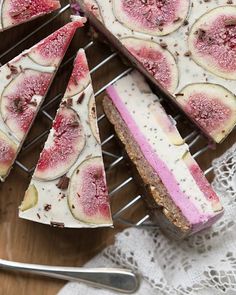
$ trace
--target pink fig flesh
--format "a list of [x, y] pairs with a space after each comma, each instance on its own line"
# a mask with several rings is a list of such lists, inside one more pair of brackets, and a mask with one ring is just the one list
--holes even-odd
[[216, 8], [205, 14], [193, 25], [189, 37], [189, 49], [191, 52], [191, 56], [195, 62], [205, 69], [222, 78], [236, 80], [236, 10], [236, 6], [225, 6]]
[[48, 139], [42, 152], [39, 159], [34, 175], [35, 178], [46, 181], [56, 179], [65, 174], [76, 161], [84, 147], [85, 143], [85, 135], [79, 118], [76, 112], [72, 109], [62, 106], [59, 110], [53, 123], [52, 129]]
[[121, 40], [123, 44], [146, 69], [149, 73], [153, 75], [154, 77], [164, 88], [172, 93], [176, 88], [178, 84], [178, 70], [177, 65], [173, 56], [167, 49], [163, 49], [160, 45], [154, 42], [133, 38], [125, 38]]
[[117, 19], [123, 24], [129, 28], [133, 30], [153, 35], [166, 35], [174, 31], [180, 27], [184, 21], [187, 16], [189, 9], [189, 0], [124, 0], [117, 1], [113, 0], [114, 13]]
[[21, 73], [12, 80], [5, 89], [2, 95], [1, 104], [1, 112], [3, 119], [5, 123], [13, 133], [18, 140], [22, 140], [29, 130], [37, 111], [39, 105], [46, 94], [50, 84], [52, 76], [52, 74], [40, 72], [32, 70], [26, 70]]
[[108, 194], [104, 169], [103, 163], [101, 157], [95, 157], [86, 160], [80, 164], [78, 168], [75, 171], [71, 179], [69, 190], [68, 201], [71, 212], [74, 217], [82, 222], [86, 223], [99, 224], [111, 224], [111, 218]]
[[58, 66], [58, 64], [63, 57], [72, 39], [77, 28], [83, 26], [84, 20], [82, 17], [81, 20], [71, 22], [61, 28], [53, 33], [36, 45], [34, 49], [29, 52], [29, 57], [37, 63], [41, 65], [50, 66]]
[[202, 170], [200, 168], [197, 163], [193, 158], [190, 153], [187, 153], [183, 159], [184, 160], [194, 179], [198, 185], [200, 189], [204, 194], [208, 200], [212, 203], [212, 206], [215, 211], [220, 211], [222, 210], [222, 206], [220, 203], [220, 201], [217, 195], [204, 175]]
[[66, 96], [73, 96], [77, 94], [87, 87], [90, 82], [90, 77], [89, 70], [85, 54], [83, 50], [80, 50], [75, 60], [73, 69], [68, 85], [65, 95]]
[[27, 21], [44, 14], [49, 13], [59, 8], [60, 8], [60, 2], [56, 0], [33, 0], [35, 1], [29, 0], [3, 0], [2, 13], [2, 17], [3, 27], [5, 28], [19, 24]]
[[176, 99], [183, 107], [187, 114], [189, 114], [194, 121], [204, 130], [206, 134], [210, 135], [216, 142], [219, 142], [226, 137], [236, 124], [236, 99], [233, 93], [232, 93], [225, 88], [221, 86], [216, 84], [204, 83], [199, 83], [195, 84], [190, 84], [180, 91], [181, 95], [178, 95]]
[[15, 144], [6, 134], [1, 131], [0, 132], [0, 178], [4, 178], [8, 173], [14, 161], [16, 156], [17, 148]]

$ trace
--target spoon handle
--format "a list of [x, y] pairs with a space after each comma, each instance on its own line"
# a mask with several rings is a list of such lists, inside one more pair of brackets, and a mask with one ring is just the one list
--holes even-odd
[[132, 294], [138, 289], [139, 285], [139, 280], [136, 274], [131, 271], [126, 269], [116, 268], [94, 268], [72, 267], [46, 266], [48, 265], [29, 264], [9, 261], [0, 259], [0, 268], [7, 270], [19, 271], [36, 274], [49, 277], [70, 281], [83, 282], [87, 283], [96, 287], [108, 289], [128, 294]]

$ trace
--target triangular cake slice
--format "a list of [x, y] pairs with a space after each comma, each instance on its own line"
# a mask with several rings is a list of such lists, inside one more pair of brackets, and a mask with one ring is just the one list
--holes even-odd
[[55, 117], [51, 131], [41, 154], [32, 179], [23, 201], [20, 207], [20, 217], [26, 219], [54, 226], [75, 228], [88, 227], [111, 226], [112, 224], [106, 180], [97, 121], [95, 99], [86, 58], [84, 51], [80, 49], [74, 63], [74, 68], [63, 99]]
[[77, 18], [77, 21], [69, 23], [53, 33], [31, 48], [25, 51], [15, 58], [0, 68], [0, 158], [0, 180], [3, 181], [8, 175], [18, 153], [42, 104], [59, 66], [72, 39], [77, 28], [82, 26], [85, 18]]
[[103, 105], [106, 115], [115, 128], [116, 132], [135, 168], [139, 182], [140, 184], [140, 179], [151, 208], [157, 219], [162, 229], [170, 235], [180, 238], [199, 231], [213, 224], [222, 215], [223, 210], [219, 200], [216, 194], [211, 187], [197, 163], [190, 154], [188, 146], [181, 137], [174, 123], [166, 113], [158, 101], [158, 97], [153, 93], [144, 79], [138, 72], [135, 71], [121, 79], [107, 89], [108, 97], [105, 97]]
[[2, 31], [18, 25], [32, 20], [38, 17], [52, 12], [57, 9], [61, 8], [60, 1], [56, 0], [0, 0], [0, 14], [1, 18], [0, 25], [0, 31]]

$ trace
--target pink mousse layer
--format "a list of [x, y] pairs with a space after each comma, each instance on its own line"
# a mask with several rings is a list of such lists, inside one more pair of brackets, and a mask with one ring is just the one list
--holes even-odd
[[178, 208], [179, 207], [182, 213], [192, 226], [193, 231], [197, 231], [203, 228], [201, 225], [206, 223], [209, 227], [214, 221], [214, 217], [211, 223], [209, 221], [214, 215], [205, 214], [199, 211], [196, 207], [190, 200], [188, 196], [180, 190], [177, 181], [172, 173], [166, 165], [158, 156], [154, 150], [140, 130], [130, 114], [127, 109], [125, 105], [120, 98], [114, 86], [109, 86], [106, 91], [116, 107], [120, 114], [122, 118], [125, 122], [129, 130], [132, 134], [139, 146], [143, 154], [147, 160], [157, 173], [162, 181], [172, 199]]

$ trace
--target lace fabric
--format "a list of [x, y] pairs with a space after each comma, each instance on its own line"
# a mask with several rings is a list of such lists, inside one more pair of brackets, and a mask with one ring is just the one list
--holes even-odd
[[[96, 257], [89, 262], [86, 266], [93, 267], [104, 266], [111, 266], [128, 267], [141, 274], [143, 279], [139, 290], [136, 294], [149, 295], [193, 295], [198, 294], [205, 295], [236, 294], [236, 223], [235, 219], [236, 213], [236, 144], [224, 154], [213, 162], [214, 171], [216, 176], [213, 182], [213, 187], [221, 197], [222, 202], [225, 209], [225, 213], [221, 220], [212, 227], [185, 240], [177, 242], [170, 240], [166, 237], [157, 229], [130, 228], [117, 235], [115, 244], [107, 248]], [[69, 283], [59, 293], [59, 295], [77, 295], [86, 294], [85, 292], [90, 295], [97, 294], [97, 290], [83, 284]], [[118, 293], [100, 290], [99, 295], [117, 294]]]

